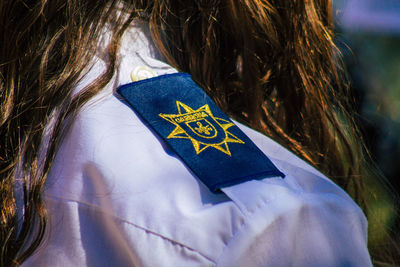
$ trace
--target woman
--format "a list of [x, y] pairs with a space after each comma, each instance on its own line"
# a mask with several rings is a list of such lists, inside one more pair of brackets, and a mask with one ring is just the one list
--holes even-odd
[[[339, 85], [336, 50], [332, 40], [331, 1], [142, 1], [44, 1], [4, 1], [0, 4], [1, 22], [1, 190], [2, 198], [1, 253], [2, 265], [78, 266], [85, 265], [184, 266], [274, 266], [278, 265], [315, 266], [367, 266], [371, 264], [366, 246], [366, 221], [362, 212], [350, 197], [321, 173], [330, 177], [363, 207], [360, 167], [362, 157], [343, 89]], [[170, 141], [186, 141], [187, 151], [199, 156], [209, 153], [232, 156], [231, 148], [251, 143], [239, 128], [263, 151], [262, 159], [272, 163], [274, 174], [222, 185], [214, 193], [199, 173], [209, 170], [206, 163], [193, 169], [186, 155], [181, 155]], [[154, 96], [161, 97], [183, 79], [178, 96], [186, 96], [190, 90], [202, 91], [186, 75], [176, 74], [162, 76], [163, 86], [151, 84], [156, 78], [128, 84], [141, 79], [178, 72], [188, 73], [226, 114], [239, 122], [236, 126], [222, 115], [217, 116], [211, 103], [201, 106], [176, 100], [175, 110], [154, 110], [159, 104], [150, 107], [168, 127], [169, 135], [165, 137], [137, 105]], [[221, 126], [226, 136], [219, 142], [206, 145], [194, 138], [174, 119], [185, 114], [203, 116], [204, 120], [186, 121], [188, 127], [199, 127], [197, 134]], [[147, 92], [148, 96], [133, 103], [126, 95]], [[206, 115], [218, 123], [207, 125]]]

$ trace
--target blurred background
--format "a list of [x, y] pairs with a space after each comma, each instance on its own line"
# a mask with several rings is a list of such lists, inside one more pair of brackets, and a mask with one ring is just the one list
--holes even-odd
[[389, 229], [389, 234], [395, 243], [400, 246], [400, 202], [395, 193], [400, 194], [400, 0], [333, 0], [335, 9], [338, 34], [336, 42], [343, 54], [347, 69], [350, 75], [351, 85], [355, 92], [360, 125], [373, 160], [391, 185], [380, 183], [373, 179], [367, 182], [367, 192], [369, 203], [369, 219], [370, 223], [369, 236], [369, 245], [379, 247], [394, 247], [396, 244], [386, 244], [384, 228]]

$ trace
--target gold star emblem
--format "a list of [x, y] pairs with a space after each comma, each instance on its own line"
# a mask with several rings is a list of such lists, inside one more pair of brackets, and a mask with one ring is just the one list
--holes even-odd
[[238, 143], [243, 144], [245, 143], [227, 130], [234, 125], [234, 123], [220, 118], [214, 117], [211, 110], [207, 104], [195, 110], [181, 102], [177, 101], [176, 102], [178, 113], [176, 114], [159, 114], [159, 116], [176, 126], [176, 128], [168, 135], [167, 139], [174, 138], [189, 139], [192, 143], [197, 155], [209, 147], [212, 147], [230, 156], [232, 155], [229, 149], [228, 143]]

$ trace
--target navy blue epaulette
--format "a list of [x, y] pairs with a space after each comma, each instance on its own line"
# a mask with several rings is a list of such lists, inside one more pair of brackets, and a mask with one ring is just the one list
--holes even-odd
[[127, 84], [119, 87], [117, 91], [127, 102], [131, 107], [153, 130], [160, 137], [166, 142], [185, 164], [211, 191], [216, 192], [221, 188], [241, 183], [249, 180], [280, 176], [284, 178], [284, 174], [277, 169], [266, 155], [232, 122], [226, 114], [222, 112], [205, 92], [192, 80], [190, 75], [185, 73], [176, 73], [156, 77]]

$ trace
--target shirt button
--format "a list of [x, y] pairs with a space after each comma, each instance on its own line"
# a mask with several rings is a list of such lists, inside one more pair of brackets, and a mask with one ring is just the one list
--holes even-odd
[[131, 80], [134, 82], [142, 80], [151, 78], [156, 76], [155, 72], [150, 68], [146, 66], [138, 66], [134, 68], [131, 73]]

